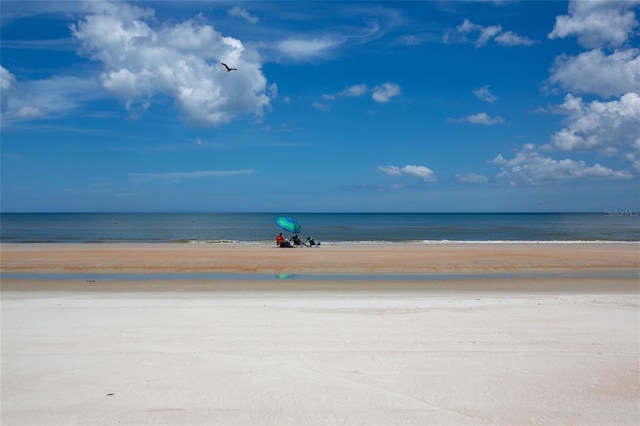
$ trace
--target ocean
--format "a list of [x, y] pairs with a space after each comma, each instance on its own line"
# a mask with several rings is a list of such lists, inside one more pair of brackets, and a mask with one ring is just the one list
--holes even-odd
[[195, 243], [273, 243], [277, 234], [292, 235], [276, 226], [275, 219], [281, 215], [293, 217], [302, 225], [302, 237], [311, 236], [319, 242], [342, 244], [371, 242], [392, 243], [491, 242], [549, 241], [558, 242], [603, 241], [640, 242], [640, 213], [636, 211], [607, 211], [600, 213], [298, 213], [88, 213], [0, 213], [0, 242], [5, 243]]

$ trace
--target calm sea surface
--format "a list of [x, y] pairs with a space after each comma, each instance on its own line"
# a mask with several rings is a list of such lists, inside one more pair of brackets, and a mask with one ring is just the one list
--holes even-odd
[[[585, 241], [640, 241], [640, 216], [637, 211], [592, 213], [478, 214], [320, 213], [282, 214], [294, 217], [302, 226], [302, 237], [313, 236], [317, 241], [339, 243], [382, 242], [400, 242], [423, 243], [449, 241], [556, 241], [564, 242]], [[122, 213], [2, 213], [0, 217], [0, 241], [4, 243], [70, 243], [93, 242], [101, 243], [146, 242], [223, 243], [227, 242], [272, 243], [280, 230], [274, 221], [279, 214], [267, 213]]]

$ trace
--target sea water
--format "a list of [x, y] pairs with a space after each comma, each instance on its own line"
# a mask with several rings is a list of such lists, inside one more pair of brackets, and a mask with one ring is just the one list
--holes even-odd
[[640, 214], [636, 211], [581, 213], [343, 213], [80, 213], [1, 213], [0, 218], [0, 243], [122, 243], [135, 242], [150, 243], [171, 242], [194, 243], [272, 243], [279, 232], [291, 236], [277, 227], [275, 220], [279, 215], [291, 216], [302, 225], [302, 237], [311, 236], [322, 243], [354, 244], [366, 242], [394, 243], [501, 242], [536, 241], [574, 242], [589, 241], [612, 241], [640, 242]]

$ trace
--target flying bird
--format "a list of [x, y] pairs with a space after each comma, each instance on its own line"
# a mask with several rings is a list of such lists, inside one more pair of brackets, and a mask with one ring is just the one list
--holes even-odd
[[228, 66], [228, 65], [224, 63], [220, 63], [226, 68], [227, 72], [229, 72], [235, 70], [237, 70], [237, 68], [233, 68]]

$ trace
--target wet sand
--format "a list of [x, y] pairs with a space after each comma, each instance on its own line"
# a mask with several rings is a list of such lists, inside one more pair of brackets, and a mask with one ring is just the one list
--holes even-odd
[[[83, 245], [2, 245], [2, 425], [233, 424], [635, 424], [640, 423], [640, 279], [640, 246], [635, 244], [474, 244], [325, 246], [318, 248], [277, 249], [267, 245], [91, 244]], [[117, 278], [119, 274], [154, 274], [152, 279]], [[274, 274], [273, 279], [250, 279], [253, 274]], [[218, 273], [239, 273], [237, 278], [217, 277]], [[184, 274], [160, 280], [155, 274]], [[34, 274], [64, 274], [60, 279]], [[289, 279], [275, 279], [276, 274], [288, 274]], [[315, 279], [304, 279], [305, 274], [319, 274]], [[189, 276], [209, 272], [211, 277]]]

